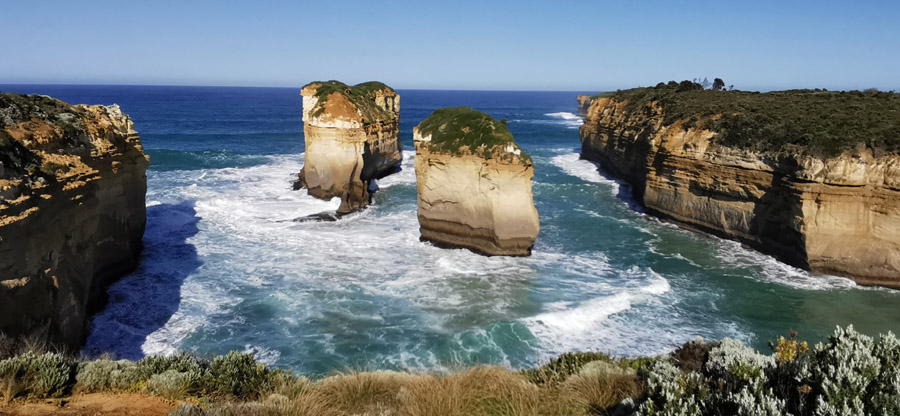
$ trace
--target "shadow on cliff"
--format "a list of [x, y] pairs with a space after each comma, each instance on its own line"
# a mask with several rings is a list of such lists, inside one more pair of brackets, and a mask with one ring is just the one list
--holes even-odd
[[[198, 233], [198, 223], [200, 219], [196, 214], [193, 201], [187, 201], [177, 204], [164, 204], [147, 207], [147, 226], [144, 236], [144, 249], [137, 270], [109, 287], [109, 302], [104, 310], [93, 318], [91, 333], [83, 350], [86, 355], [93, 356], [108, 352], [119, 358], [138, 359], [144, 356], [143, 347], [149, 336], [165, 326], [177, 311], [181, 302], [181, 288], [186, 278], [202, 265], [194, 245], [186, 241]], [[162, 333], [163, 338], [168, 338], [171, 334]]]

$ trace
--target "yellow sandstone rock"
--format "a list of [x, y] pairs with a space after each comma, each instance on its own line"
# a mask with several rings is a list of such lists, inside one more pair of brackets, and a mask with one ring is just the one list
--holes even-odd
[[627, 101], [599, 97], [591, 106], [581, 131], [582, 157], [599, 162], [608, 171], [624, 179], [633, 186], [635, 196], [651, 213], [691, 228], [738, 240], [790, 264], [817, 272], [847, 276], [862, 284], [900, 288], [900, 155], [888, 153], [877, 155], [864, 147], [826, 159], [802, 153], [760, 152], [717, 145], [714, 139], [717, 133], [704, 128], [702, 119], [688, 129], [680, 122], [664, 125], [661, 106], [657, 102], [639, 111], [626, 111]]
[[505, 125], [486, 114], [464, 107], [439, 109], [414, 129], [414, 136], [416, 152], [415, 162], [418, 196], [418, 215], [422, 240], [452, 247], [462, 247], [487, 255], [529, 256], [539, 230], [538, 213], [533, 203], [532, 184], [534, 169], [531, 159], [517, 146]]
[[310, 195], [323, 199], [341, 197], [341, 205], [337, 213], [348, 213], [367, 206], [370, 199], [369, 182], [394, 172], [402, 160], [402, 149], [399, 137], [399, 95], [389, 87], [379, 82], [369, 82], [351, 87], [336, 81], [310, 83], [302, 88], [305, 144], [305, 164], [300, 176], [300, 185], [307, 188]]

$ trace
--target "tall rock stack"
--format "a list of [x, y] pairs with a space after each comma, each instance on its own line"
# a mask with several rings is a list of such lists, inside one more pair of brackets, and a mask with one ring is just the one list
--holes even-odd
[[381, 82], [369, 82], [351, 86], [335, 81], [310, 83], [302, 88], [305, 144], [305, 163], [301, 173], [299, 185], [307, 188], [310, 195], [321, 199], [342, 198], [338, 214], [345, 214], [365, 207], [370, 201], [370, 181], [394, 172], [402, 160], [402, 148], [399, 136], [399, 95], [391, 88]]
[[0, 331], [10, 336], [26, 336], [74, 347], [80, 346], [87, 334], [85, 326], [89, 307], [103, 305], [106, 286], [136, 267], [140, 254], [145, 223], [146, 168], [149, 164], [131, 120], [116, 106], [73, 106], [45, 96], [9, 94], [0, 94]]
[[467, 107], [438, 109], [414, 129], [416, 154], [415, 161], [418, 195], [418, 216], [422, 239], [444, 246], [466, 248], [482, 254], [493, 255], [528, 256], [539, 231], [539, 218], [533, 202], [532, 183], [534, 167], [530, 157], [517, 146], [504, 121], [498, 121], [486, 114]]

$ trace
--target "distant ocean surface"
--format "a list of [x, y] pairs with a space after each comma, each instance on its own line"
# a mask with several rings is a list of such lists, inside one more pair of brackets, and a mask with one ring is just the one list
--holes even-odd
[[[662, 353], [694, 337], [738, 339], [766, 351], [768, 341], [795, 329], [806, 340], [823, 341], [836, 325], [852, 324], [865, 333], [900, 332], [900, 291], [857, 287], [849, 279], [811, 275], [731, 242], [679, 229], [640, 213], [626, 187], [598, 172], [596, 165], [580, 159], [575, 92], [400, 91], [404, 171], [380, 180], [373, 207], [335, 223], [294, 223], [291, 219], [336, 208], [339, 202], [318, 200], [289, 188], [304, 159], [299, 88], [264, 88], [2, 85], [1, 91], [47, 94], [72, 103], [119, 104], [132, 118], [153, 164], [148, 172], [148, 219], [140, 268], [110, 287], [110, 304], [95, 319], [84, 353], [112, 352], [125, 359], [182, 349], [207, 354], [246, 351], [269, 363], [304, 373], [322, 373], [334, 369], [443, 369], [478, 363], [500, 364], [514, 368], [532, 366], [568, 350], [594, 350], [627, 356]], [[419, 241], [411, 129], [438, 107], [467, 105], [507, 120], [516, 140], [535, 161], [534, 193], [542, 228], [531, 258], [482, 257], [464, 250], [444, 250]]]

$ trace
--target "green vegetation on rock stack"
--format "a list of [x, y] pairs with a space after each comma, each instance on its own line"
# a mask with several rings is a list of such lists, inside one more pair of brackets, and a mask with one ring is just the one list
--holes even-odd
[[351, 86], [339, 81], [332, 80], [321, 82], [313, 82], [303, 87], [304, 88], [311, 85], [318, 84], [315, 95], [318, 100], [316, 107], [312, 111], [312, 115], [318, 117], [324, 112], [324, 104], [328, 101], [328, 97], [334, 93], [339, 93], [343, 95], [352, 103], [356, 106], [366, 121], [373, 121], [390, 117], [392, 114], [375, 103], [376, 92], [383, 91], [395, 94], [394, 90], [385, 84], [377, 81], [371, 81]]
[[638, 88], [618, 91], [610, 95], [613, 99], [627, 101], [626, 110], [630, 112], [642, 111], [652, 102], [657, 102], [663, 110], [664, 124], [669, 125], [683, 120], [685, 128], [693, 127], [698, 121], [703, 120], [703, 126], [719, 133], [714, 140], [720, 145], [757, 151], [790, 152], [805, 152], [817, 156], [831, 157], [864, 145], [878, 152], [900, 152], [900, 94], [870, 90], [865, 91], [835, 92], [824, 90], [792, 90], [763, 93], [757, 92], [705, 90], [698, 84], [688, 81], [678, 83], [671, 81], [651, 88]]
[[[498, 121], [489, 115], [466, 106], [442, 108], [435, 111], [418, 125], [419, 134], [424, 137], [431, 135], [429, 150], [443, 153], [460, 154], [461, 147], [468, 147], [469, 151], [487, 158], [491, 158], [494, 148], [499, 145], [515, 144], [513, 136], [504, 122]], [[530, 162], [530, 158], [525, 152], [521, 151], [521, 158]]]

